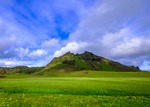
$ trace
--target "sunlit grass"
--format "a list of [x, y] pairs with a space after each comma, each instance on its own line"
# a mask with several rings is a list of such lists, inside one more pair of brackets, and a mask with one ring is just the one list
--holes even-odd
[[89, 71], [88, 74], [81, 74], [80, 72], [74, 73], [50, 73], [46, 75], [35, 76], [23, 75], [9, 75], [5, 78], [0, 78], [0, 106], [7, 107], [20, 107], [18, 106], [27, 107], [44, 107], [42, 106], [49, 107], [47, 106], [64, 107], [62, 106], [69, 107], [94, 107], [98, 106], [107, 107], [113, 106], [114, 107], [124, 106], [125, 107], [129, 106], [140, 107], [150, 107], [150, 73], [131, 73], [127, 72], [123, 73], [117, 72], [99, 72]]

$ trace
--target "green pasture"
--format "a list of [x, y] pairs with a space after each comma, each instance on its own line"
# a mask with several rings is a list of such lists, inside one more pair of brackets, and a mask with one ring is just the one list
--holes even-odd
[[23, 75], [19, 74], [15, 75], [8, 75], [4, 78], [0, 78], [0, 107], [150, 107], [150, 73], [146, 72], [106, 72], [90, 71], [86, 74], [87, 71], [81, 71], [83, 72], [60, 73], [51, 73], [44, 75]]

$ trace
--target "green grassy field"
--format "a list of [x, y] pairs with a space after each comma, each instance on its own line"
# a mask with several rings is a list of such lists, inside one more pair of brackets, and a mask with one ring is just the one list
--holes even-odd
[[88, 71], [88, 74], [84, 74], [83, 72], [61, 73], [50, 73], [46, 75], [35, 76], [25, 75], [6, 75], [6, 78], [0, 78], [0, 107], [150, 107], [150, 73], [143, 72], [104, 72], [92, 71]]

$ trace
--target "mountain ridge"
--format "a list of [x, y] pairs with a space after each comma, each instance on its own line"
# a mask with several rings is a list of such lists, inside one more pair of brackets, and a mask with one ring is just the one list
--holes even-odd
[[107, 59], [103, 57], [99, 56], [96, 55], [91, 52], [85, 51], [84, 53], [80, 54], [74, 54], [69, 51], [70, 52], [68, 52], [63, 55], [62, 56], [53, 58], [53, 60], [45, 66], [44, 70], [42, 71], [51, 71], [64, 72], [75, 71], [88, 70], [105, 71], [141, 71], [137, 68], [132, 66], [126, 66], [117, 62]]

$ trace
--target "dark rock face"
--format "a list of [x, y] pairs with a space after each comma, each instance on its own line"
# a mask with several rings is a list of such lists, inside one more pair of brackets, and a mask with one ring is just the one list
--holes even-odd
[[138, 66], [135, 68], [140, 69]]
[[101, 61], [103, 59], [101, 57], [97, 56], [90, 52], [86, 51], [82, 54], [76, 54], [76, 56], [79, 55], [81, 56], [81, 59], [95, 61]]
[[140, 70], [138, 66], [137, 67], [133, 65], [134, 66], [130, 66], [130, 68], [138, 70]]
[[111, 65], [119, 69], [122, 69], [128, 71], [139, 71], [141, 70], [137, 67], [131, 66], [130, 67], [120, 64], [121, 63], [111, 61], [110, 63], [109, 61], [109, 65]]
[[64, 64], [75, 65], [75, 60], [66, 60], [62, 62]]
[[94, 57], [96, 58], [92, 58], [92, 61], [101, 61], [101, 58], [99, 57]]
[[5, 78], [7, 76], [0, 76], [0, 78]]
[[6, 72], [3, 68], [1, 71], [0, 69], [0, 72], [2, 75], [7, 74], [7, 70]]
[[117, 62], [111, 62], [113, 61], [109, 62], [109, 65], [116, 66], [121, 65], [121, 64]]

